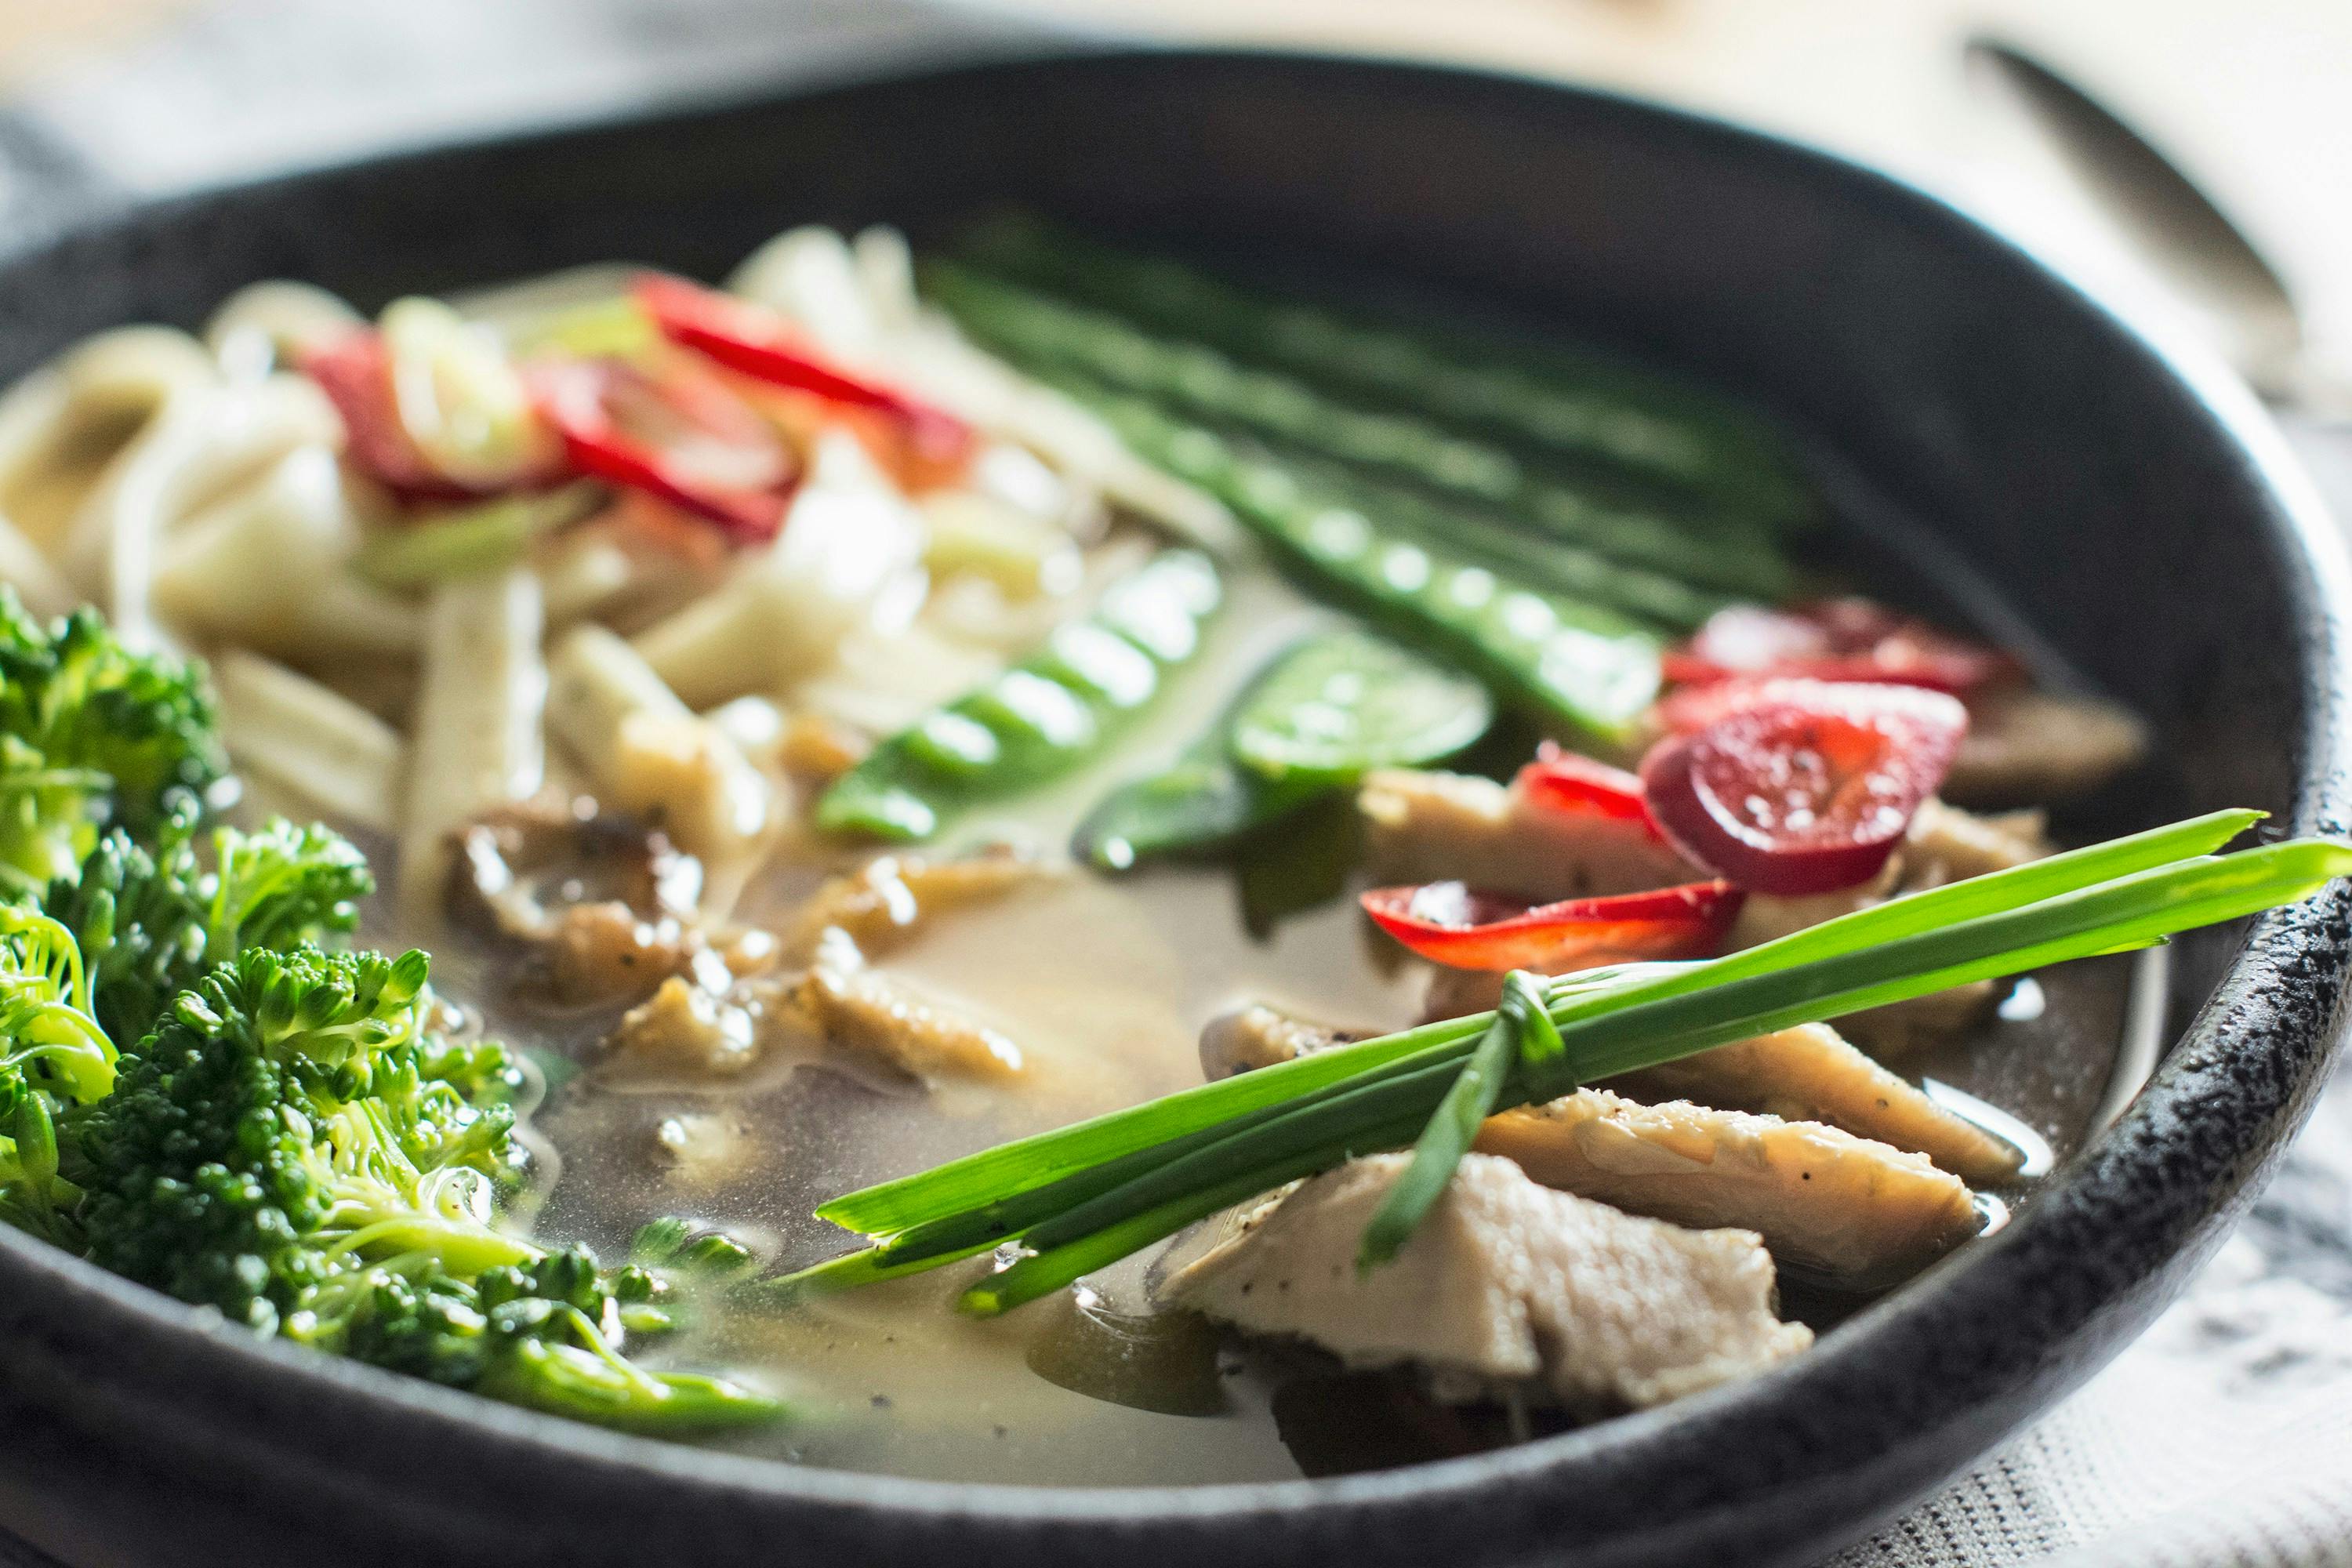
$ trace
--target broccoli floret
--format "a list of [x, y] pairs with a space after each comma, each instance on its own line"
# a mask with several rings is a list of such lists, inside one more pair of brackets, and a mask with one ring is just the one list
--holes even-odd
[[619, 1294], [644, 1276], [624, 1269], [616, 1279], [600, 1274], [594, 1256], [583, 1247], [548, 1254], [533, 1265], [488, 1269], [469, 1284], [443, 1274], [381, 1279], [354, 1319], [344, 1350], [358, 1359], [551, 1413], [640, 1430], [679, 1432], [767, 1420], [780, 1412], [778, 1404], [724, 1380], [688, 1373], [649, 1372], [618, 1352], [625, 1311]]
[[358, 904], [373, 891], [374, 882], [362, 853], [339, 834], [321, 825], [299, 826], [280, 817], [250, 835], [226, 828], [215, 836], [215, 858], [206, 912], [207, 952], [217, 961], [250, 947], [287, 950], [353, 931], [358, 921]]
[[197, 822], [194, 801], [184, 797], [158, 826], [152, 848], [143, 847], [119, 827], [106, 832], [75, 875], [53, 880], [41, 901], [44, 910], [74, 934], [88, 969], [98, 1017], [111, 1037], [134, 1044], [153, 1028], [169, 999], [194, 984], [205, 971], [206, 931], [200, 895], [201, 876], [191, 845]]
[[434, 1069], [454, 1065], [478, 1084], [501, 1081], [501, 1053], [436, 1040], [425, 955], [331, 954], [308, 946], [285, 952], [249, 948], [173, 1002], [162, 1025], [125, 1062], [116, 1090], [70, 1124], [87, 1194], [79, 1213], [93, 1261], [266, 1331], [541, 1409], [593, 1420], [664, 1429], [771, 1416], [774, 1402], [719, 1380], [648, 1373], [621, 1356], [625, 1298], [641, 1291], [632, 1270], [606, 1279], [584, 1249], [548, 1253], [492, 1224], [494, 1188], [520, 1163], [507, 1105], [477, 1103]]
[[[341, 1256], [326, 1249], [373, 1226], [438, 1223], [463, 1205], [427, 1212], [423, 1173], [409, 1157], [386, 1104], [370, 1098], [378, 1079], [404, 1086], [412, 1079], [426, 966], [424, 956], [329, 955], [314, 948], [281, 954], [256, 949], [212, 972], [195, 991], [181, 994], [125, 1069], [118, 1089], [77, 1128], [89, 1168], [84, 1217], [95, 1261], [268, 1331], [308, 1307], [308, 1294], [334, 1272]], [[486, 1226], [471, 1222], [446, 1239], [453, 1246], [474, 1240], [491, 1252], [478, 1267], [515, 1258]]]
[[134, 1044], [155, 1027], [168, 1001], [195, 985], [215, 965], [249, 947], [286, 949], [342, 936], [356, 927], [358, 901], [373, 891], [373, 879], [359, 850], [330, 828], [274, 820], [254, 834], [224, 827], [214, 834], [214, 871], [204, 871], [193, 847], [198, 816], [194, 798], [182, 795], [158, 822], [149, 848], [118, 827], [105, 833], [76, 875], [53, 880], [41, 900], [44, 910], [75, 933], [89, 967], [100, 1020], [115, 1039]]
[[62, 1244], [79, 1247], [80, 1232], [73, 1215], [81, 1191], [61, 1173], [56, 1121], [58, 1113], [104, 1099], [117, 1083], [117, 1051], [91, 1011], [89, 984], [79, 950], [65, 927], [34, 911], [0, 906], [0, 1127], [8, 1131], [0, 1140], [0, 1217]]
[[13, 595], [0, 589], [0, 876], [28, 890], [74, 873], [110, 822], [143, 841], [170, 814], [182, 792], [202, 793], [223, 773], [226, 761], [200, 668], [163, 656], [133, 652], [121, 642], [95, 612], [84, 608], [45, 629], [24, 612]]

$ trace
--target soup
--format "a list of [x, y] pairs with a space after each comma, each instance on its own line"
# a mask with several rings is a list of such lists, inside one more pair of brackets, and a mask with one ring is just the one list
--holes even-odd
[[29, 613], [12, 621], [12, 995], [6, 1218], [257, 1330], [556, 1413], [818, 1466], [1041, 1485], [1175, 1484], [1333, 1473], [1470, 1450], [1673, 1399], [1773, 1364], [1997, 1224], [2131, 1091], [2154, 1052], [2147, 942], [2302, 893], [2337, 868], [2329, 846], [2276, 846], [2215, 870], [2242, 814], [2057, 859], [2047, 807], [2095, 823], [2100, 790], [2146, 760], [2138, 721], [1958, 630], [1864, 596], [1792, 446], [1759, 416], [1699, 386], [1591, 353], [1274, 295], [1021, 219], [917, 268], [895, 235], [795, 230], [754, 255], [723, 290], [614, 267], [361, 316], [307, 285], [264, 283], [226, 302], [201, 339], [140, 326], [80, 345], [0, 404], [0, 570]]

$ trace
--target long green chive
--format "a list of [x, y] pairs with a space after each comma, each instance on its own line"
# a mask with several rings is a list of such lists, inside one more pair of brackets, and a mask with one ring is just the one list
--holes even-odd
[[[845, 1228], [879, 1237], [1042, 1187], [1112, 1160], [1228, 1123], [1234, 1116], [1290, 1103], [1305, 1094], [1424, 1051], [1441, 1054], [1458, 1049], [1485, 1030], [1489, 1017], [1483, 1015], [1433, 1023], [1243, 1074], [988, 1150], [829, 1200], [815, 1214]], [[1868, 908], [1751, 949], [1697, 964], [1644, 966], [1643, 990], [1653, 999], [1670, 988], [1691, 989], [1870, 947], [1885, 941], [2030, 902], [2215, 850], [2263, 816], [2259, 811], [2220, 812]], [[1554, 997], [1606, 995], [1629, 977], [1624, 972], [1596, 973], [1555, 982]]]
[[[1578, 1082], [1675, 1058], [1731, 1040], [2059, 962], [2148, 945], [2174, 933], [2297, 901], [2352, 869], [2352, 843], [2305, 838], [2219, 858], [2204, 857], [2258, 814], [2220, 814], [1885, 904], [1724, 959], [1573, 975], [1549, 984], [1502, 1053], [1491, 1103], [1465, 1123], [1472, 1133], [1486, 1110], [1555, 1096]], [[1481, 1015], [1316, 1055], [1013, 1144], [834, 1201], [819, 1212], [841, 1224], [890, 1215], [871, 1226], [880, 1244], [790, 1277], [789, 1284], [845, 1286], [915, 1271], [1011, 1241], [1031, 1254], [965, 1293], [965, 1308], [987, 1314], [1022, 1304], [1238, 1201], [1360, 1154], [1407, 1144], [1467, 1076], [1462, 1067], [1491, 1036], [1496, 1015]]]
[[1405, 1170], [1391, 1185], [1361, 1236], [1357, 1262], [1360, 1273], [1391, 1261], [1445, 1190], [1485, 1121], [1497, 1110], [1511, 1069], [1531, 1041], [1540, 1040], [1534, 1020], [1542, 1019], [1551, 1049], [1538, 1048], [1548, 1060], [1559, 1055], [1560, 1037], [1549, 1020], [1546, 999], [1534, 976], [1520, 969], [1506, 975], [1500, 1006], [1417, 1140]]

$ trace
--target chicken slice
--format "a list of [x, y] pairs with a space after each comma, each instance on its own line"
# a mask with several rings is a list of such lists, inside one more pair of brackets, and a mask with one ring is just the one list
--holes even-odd
[[2144, 760], [2150, 743], [2146, 725], [2127, 710], [2097, 700], [2021, 689], [1990, 695], [1971, 703], [1970, 724], [1944, 787], [1953, 799], [1973, 805], [2003, 805], [2032, 801], [2061, 801], [2088, 794]]
[[1827, 893], [1791, 897], [1751, 893], [1743, 904], [1727, 943], [1732, 950], [1757, 945], [1890, 899], [2025, 864], [2053, 852], [2039, 810], [1979, 816], [1931, 797], [1916, 809], [1903, 843], [1875, 878], [1861, 885]]
[[744, 984], [760, 1019], [761, 1034], [847, 1049], [885, 1062], [910, 1077], [926, 1080], [945, 1077], [1006, 1079], [1022, 1074], [1025, 1060], [1018, 1047], [1004, 1035], [919, 996], [901, 984], [877, 972], [819, 963], [801, 973]]
[[1254, 1332], [1303, 1336], [1358, 1366], [1423, 1364], [1441, 1398], [1469, 1399], [1498, 1388], [1545, 1393], [1580, 1414], [1654, 1405], [1779, 1363], [1810, 1345], [1811, 1330], [1776, 1319], [1774, 1264], [1751, 1231], [1685, 1229], [1537, 1185], [1513, 1162], [1472, 1152], [1392, 1262], [1360, 1274], [1355, 1257], [1362, 1229], [1408, 1161], [1399, 1153], [1354, 1160], [1257, 1207], [1231, 1237], [1170, 1280], [1171, 1300]]
[[1213, 1018], [1202, 1032], [1199, 1049], [1204, 1079], [1213, 1081], [1259, 1068], [1272, 1066], [1364, 1037], [1304, 1020], [1264, 1005], [1251, 1005]]
[[1411, 884], [1456, 879], [1476, 889], [1521, 895], [1535, 902], [1625, 893], [1705, 879], [1706, 876], [1637, 821], [1562, 813], [1530, 805], [1517, 789], [1483, 778], [1441, 772], [1391, 769], [1368, 774], [1357, 801], [1366, 828], [1365, 860], [1377, 882]]
[[[1920, 1154], [1972, 1185], [1995, 1185], [2017, 1174], [2024, 1152], [1941, 1104], [1918, 1087], [1880, 1065], [1827, 1025], [1813, 1024], [1760, 1036], [1606, 1080], [1607, 1087], [1646, 1103], [1683, 1099], [1700, 1106], [1760, 1113], [1793, 1122], [1818, 1122], [1893, 1149]], [[1203, 1029], [1200, 1047], [1204, 1076], [1211, 1080], [1288, 1060], [1363, 1037], [1299, 1019], [1263, 1005], [1253, 1005], [1216, 1017]]]
[[1996, 1184], [2015, 1175], [2025, 1156], [2016, 1147], [1942, 1105], [1916, 1086], [1877, 1063], [1828, 1026], [1814, 1023], [1757, 1037], [1611, 1079], [1611, 1085], [1643, 1100], [1687, 1100], [1731, 1110], [1764, 1113], [1791, 1121], [1815, 1121], [1927, 1158], [1974, 1185]]
[[910, 856], [879, 856], [854, 873], [831, 879], [818, 889], [794, 914], [782, 940], [782, 951], [792, 962], [806, 962], [828, 930], [843, 931], [868, 960], [880, 957], [909, 942], [930, 920], [1001, 898], [1053, 876], [1055, 870], [1037, 859], [1008, 851], [991, 851], [962, 858], [937, 860]]
[[1483, 1124], [1475, 1147], [1510, 1159], [1541, 1184], [1677, 1224], [1696, 1226], [1736, 1226], [1756, 1231], [1781, 1264], [1848, 1289], [1876, 1289], [1907, 1277], [1977, 1232], [1981, 1223], [1967, 1185], [1927, 1159], [1829, 1126], [1675, 1101], [1646, 1106], [1595, 1088], [1549, 1102], [1502, 1112]]

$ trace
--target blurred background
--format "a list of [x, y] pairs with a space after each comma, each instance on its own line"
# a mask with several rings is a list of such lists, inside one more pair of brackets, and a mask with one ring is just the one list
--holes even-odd
[[[2352, 328], [2352, 6], [2342, 0], [1026, 0], [1025, 5], [924, 5], [912, 0], [0, 0], [0, 85], [69, 157], [116, 184], [153, 192], [519, 121], [576, 119], [648, 101], [735, 92], [770, 82], [853, 73], [883, 59], [1033, 44], [1040, 35], [1069, 29], [1342, 47], [1474, 62], [1606, 84], [1768, 125], [1893, 167], [1961, 200], [2143, 310], [2189, 311], [2192, 326], [2280, 389], [2297, 342], [2339, 382]], [[2145, 172], [2091, 156], [1988, 50], [1990, 45], [2045, 68], [2124, 119], [2222, 210], [2293, 300], [2292, 321], [2156, 200]]]

